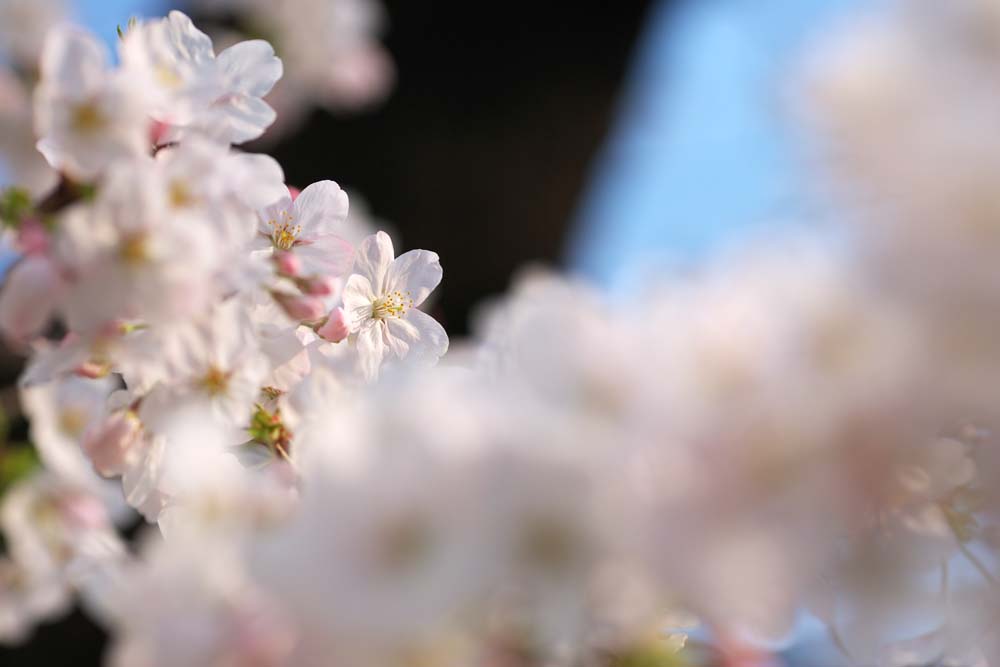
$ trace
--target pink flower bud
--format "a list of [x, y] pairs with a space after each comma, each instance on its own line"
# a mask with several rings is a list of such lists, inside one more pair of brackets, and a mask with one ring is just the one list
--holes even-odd
[[306, 295], [293, 295], [274, 292], [273, 295], [275, 299], [288, 316], [295, 320], [304, 321], [312, 321], [322, 318], [325, 310], [323, 303], [320, 299]]
[[170, 124], [162, 121], [154, 121], [150, 126], [150, 136], [151, 144], [155, 147], [164, 144], [167, 136], [171, 128]]
[[335, 278], [328, 276], [318, 275], [302, 281], [302, 285], [303, 291], [312, 296], [328, 296], [336, 292], [337, 286], [337, 282]]
[[293, 186], [287, 186], [291, 200], [294, 202], [302, 191], [300, 189]]
[[105, 420], [88, 431], [81, 445], [84, 452], [90, 459], [96, 471], [103, 476], [110, 477], [124, 473], [141, 435], [141, 422], [132, 410], [123, 410], [109, 415]]
[[279, 251], [273, 257], [279, 273], [286, 276], [293, 277], [298, 276], [301, 271], [301, 262], [295, 254], [283, 251]]
[[348, 336], [349, 332], [346, 315], [343, 309], [339, 307], [332, 310], [325, 323], [316, 330], [317, 335], [330, 342], [337, 343], [343, 340]]

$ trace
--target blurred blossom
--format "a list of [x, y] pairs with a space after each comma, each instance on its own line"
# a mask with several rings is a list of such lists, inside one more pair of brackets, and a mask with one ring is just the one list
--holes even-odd
[[[1000, 45], [996, 2], [968, 0], [944, 7], [929, 1], [900, 4], [846, 26], [802, 67], [799, 107], [823, 166], [817, 175], [844, 224], [751, 239], [688, 270], [645, 274], [628, 290], [611, 293], [536, 267], [481, 310], [471, 338], [455, 343], [425, 309], [449, 258], [394, 242], [355, 197], [329, 179], [295, 190], [273, 159], [232, 148], [263, 133], [275, 114], [263, 99], [285, 69], [269, 43], [252, 39], [215, 54], [211, 40], [182, 13], [131, 25], [122, 39], [122, 65], [111, 67], [88, 32], [60, 26], [45, 38], [33, 108], [58, 185], [39, 197], [33, 184], [1, 193], [6, 238], [22, 255], [0, 290], [0, 331], [30, 357], [18, 388], [39, 465], [13, 469], [0, 502], [0, 641], [16, 641], [78, 599], [111, 634], [110, 665], [522, 665], [773, 664], [771, 649], [789, 642], [803, 609], [822, 622], [848, 663], [995, 665], [1000, 511], [994, 382], [998, 352], [992, 292], [997, 285], [991, 181], [996, 154], [991, 78]], [[331, 20], [366, 47], [378, 20], [374, 4], [330, 3]], [[128, 504], [155, 526], [131, 552], [115, 529]], [[285, 12], [292, 2], [240, 10]]]

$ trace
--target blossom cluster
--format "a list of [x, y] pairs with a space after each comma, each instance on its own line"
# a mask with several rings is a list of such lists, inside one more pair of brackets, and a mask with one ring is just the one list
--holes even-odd
[[[251, 39], [215, 53], [212, 41], [179, 12], [123, 30], [116, 68], [95, 38], [75, 28], [54, 27], [44, 39], [32, 110], [38, 148], [59, 179], [47, 194], [11, 188], [0, 201], [8, 241], [20, 255], [0, 290], [0, 331], [30, 356], [18, 389], [41, 465], [18, 478], [0, 501], [0, 640], [18, 640], [77, 599], [111, 633], [110, 665], [681, 665], [700, 660], [740, 664], [748, 649], [787, 639], [803, 609], [822, 621], [848, 663], [1000, 665], [1000, 494], [996, 403], [998, 243], [993, 166], [1000, 157], [1000, 94], [988, 77], [1000, 67], [1000, 1], [918, 0], [870, 17], [819, 49], [802, 80], [805, 120], [814, 129], [843, 224], [749, 243], [693, 271], [651, 277], [631, 295], [611, 295], [571, 278], [535, 270], [479, 313], [473, 338], [454, 346], [426, 308], [443, 274], [438, 254], [422, 249], [397, 254], [392, 238], [350, 209], [349, 197], [333, 180], [290, 189], [274, 159], [232, 147], [260, 136], [276, 117], [265, 97], [284, 71], [270, 43]], [[155, 526], [133, 548], [115, 529], [135, 511]]]

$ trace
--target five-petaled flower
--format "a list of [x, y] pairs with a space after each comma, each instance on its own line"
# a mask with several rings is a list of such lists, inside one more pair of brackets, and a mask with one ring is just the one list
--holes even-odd
[[400, 360], [434, 363], [447, 351], [449, 342], [446, 332], [438, 322], [418, 309], [442, 278], [442, 270], [437, 253], [425, 250], [411, 250], [396, 258], [390, 237], [382, 231], [364, 240], [358, 248], [354, 271], [344, 288], [343, 301], [351, 332], [356, 335], [356, 344], [362, 371], [369, 381], [377, 378], [383, 362], [390, 353]]

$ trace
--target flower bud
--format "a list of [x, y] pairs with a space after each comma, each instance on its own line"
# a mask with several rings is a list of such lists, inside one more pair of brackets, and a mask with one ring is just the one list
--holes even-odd
[[304, 292], [313, 296], [328, 296], [332, 294], [336, 291], [337, 285], [336, 279], [330, 276], [322, 275], [318, 275], [302, 281], [301, 285]]
[[279, 251], [274, 255], [274, 259], [278, 272], [283, 275], [291, 277], [297, 277], [301, 271], [301, 262], [299, 258], [291, 252]]
[[277, 302], [288, 316], [295, 320], [302, 321], [312, 321], [322, 318], [325, 310], [323, 303], [320, 299], [306, 295], [293, 295], [274, 292], [273, 295]]
[[339, 307], [332, 310], [326, 320], [316, 331], [317, 335], [330, 342], [337, 343], [348, 337], [349, 331], [346, 315], [343, 309]]

